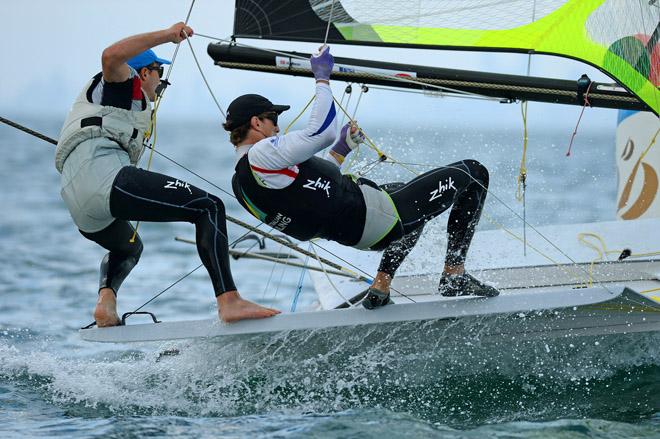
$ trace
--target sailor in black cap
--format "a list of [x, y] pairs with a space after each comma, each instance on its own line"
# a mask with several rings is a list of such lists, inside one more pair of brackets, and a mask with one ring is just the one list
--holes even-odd
[[339, 168], [345, 156], [364, 139], [356, 126], [347, 123], [326, 159], [314, 155], [336, 141], [336, 113], [329, 81], [334, 62], [328, 48], [324, 47], [321, 52], [310, 59], [316, 82], [316, 95], [309, 122], [304, 129], [279, 135], [278, 116], [290, 106], [276, 105], [264, 97], [252, 94], [238, 97], [229, 106], [224, 127], [230, 134], [230, 141], [236, 146], [237, 162], [232, 182], [234, 192], [241, 205], [262, 222], [299, 240], [323, 238], [360, 249], [385, 250], [377, 275], [363, 302], [364, 307], [373, 308], [388, 304], [391, 280], [403, 260], [416, 243], [424, 223], [453, 206], [449, 219], [447, 255], [439, 289], [442, 294], [449, 296], [469, 294], [492, 296], [499, 294], [496, 289], [480, 282], [464, 271], [464, 261], [485, 201], [488, 184], [488, 170], [475, 160], [466, 160], [427, 172], [408, 183], [391, 184], [380, 187], [369, 180], [341, 174]]

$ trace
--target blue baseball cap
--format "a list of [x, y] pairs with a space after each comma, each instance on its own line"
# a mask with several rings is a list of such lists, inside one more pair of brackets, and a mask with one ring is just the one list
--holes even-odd
[[168, 60], [157, 57], [154, 51], [149, 49], [135, 56], [127, 61], [127, 64], [136, 70], [149, 65], [155, 62], [161, 64], [170, 64], [172, 63]]

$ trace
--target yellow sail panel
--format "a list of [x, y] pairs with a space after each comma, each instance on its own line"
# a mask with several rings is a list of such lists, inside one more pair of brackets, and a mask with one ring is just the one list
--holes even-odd
[[[522, 17], [535, 2], [462, 2], [456, 27], [415, 27], [412, 22], [407, 26], [390, 24], [397, 21], [395, 14], [380, 13], [380, 20], [388, 24], [380, 24], [374, 19], [369, 24], [349, 22], [343, 24], [333, 23], [347, 40], [377, 42], [384, 44], [491, 50], [529, 51], [561, 55], [587, 62], [603, 70], [638, 96], [657, 113], [660, 109], [660, 95], [657, 88], [660, 83], [660, 50], [657, 27], [660, 15], [660, 7], [641, 0], [581, 0], [555, 1], [543, 2], [547, 8], [532, 12], [526, 22]], [[449, 9], [449, 2], [438, 1], [434, 2], [408, 1], [408, 6], [419, 5], [417, 23], [450, 25], [452, 19], [442, 12], [442, 2]], [[502, 16], [498, 6], [505, 3], [510, 7], [521, 6], [523, 11], [511, 12], [500, 28], [495, 28], [494, 16]], [[466, 12], [480, 11], [486, 18], [473, 14], [473, 28], [466, 27]], [[348, 16], [353, 8], [360, 1], [341, 1]], [[410, 21], [412, 8], [398, 13]], [[354, 8], [357, 17], [364, 13]], [[456, 11], [458, 2], [450, 2]], [[506, 28], [512, 22], [515, 26]], [[420, 9], [424, 3], [426, 9]]]
[[444, 49], [489, 50], [547, 53], [578, 59], [591, 64], [604, 71], [639, 97], [657, 114], [660, 109], [660, 48], [659, 44], [660, 0], [236, 0], [234, 31], [235, 37], [322, 42], [339, 43], [439, 48]]

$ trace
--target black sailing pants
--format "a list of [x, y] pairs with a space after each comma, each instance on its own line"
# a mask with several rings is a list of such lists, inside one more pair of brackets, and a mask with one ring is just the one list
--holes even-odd
[[178, 222], [190, 222], [196, 226], [196, 240], [198, 253], [211, 278], [216, 296], [236, 289], [230, 270], [228, 251], [225, 210], [224, 205], [219, 198], [185, 182], [165, 175], [129, 166], [121, 169], [114, 181], [110, 197], [110, 211], [115, 220], [110, 226], [98, 232], [92, 233], [80, 232], [87, 238], [97, 243], [109, 251], [102, 261], [101, 270], [100, 288], [111, 287], [116, 293], [122, 282], [138, 261], [142, 250], [142, 244], [138, 235], [133, 243], [129, 242], [135, 232], [129, 221]]
[[448, 240], [445, 264], [451, 266], [463, 265], [485, 202], [489, 181], [488, 170], [476, 160], [463, 160], [425, 173], [405, 184], [397, 183], [382, 186], [390, 195], [399, 213], [400, 221], [387, 236], [372, 248], [376, 250], [385, 249], [378, 270], [393, 276], [405, 258], [415, 245], [425, 223], [451, 207], [447, 228]]

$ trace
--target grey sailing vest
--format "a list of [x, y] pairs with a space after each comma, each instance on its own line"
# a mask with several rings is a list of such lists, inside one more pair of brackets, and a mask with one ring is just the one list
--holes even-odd
[[92, 93], [94, 89], [103, 78], [100, 72], [90, 80], [75, 101], [64, 123], [56, 149], [55, 160], [55, 165], [60, 174], [67, 158], [76, 147], [85, 140], [102, 137], [115, 141], [128, 153], [131, 164], [137, 164], [144, 150], [143, 142], [146, 130], [149, 128], [151, 116], [151, 106], [149, 101], [143, 96], [146, 103], [144, 111], [128, 110], [116, 107], [100, 105], [92, 102]]

